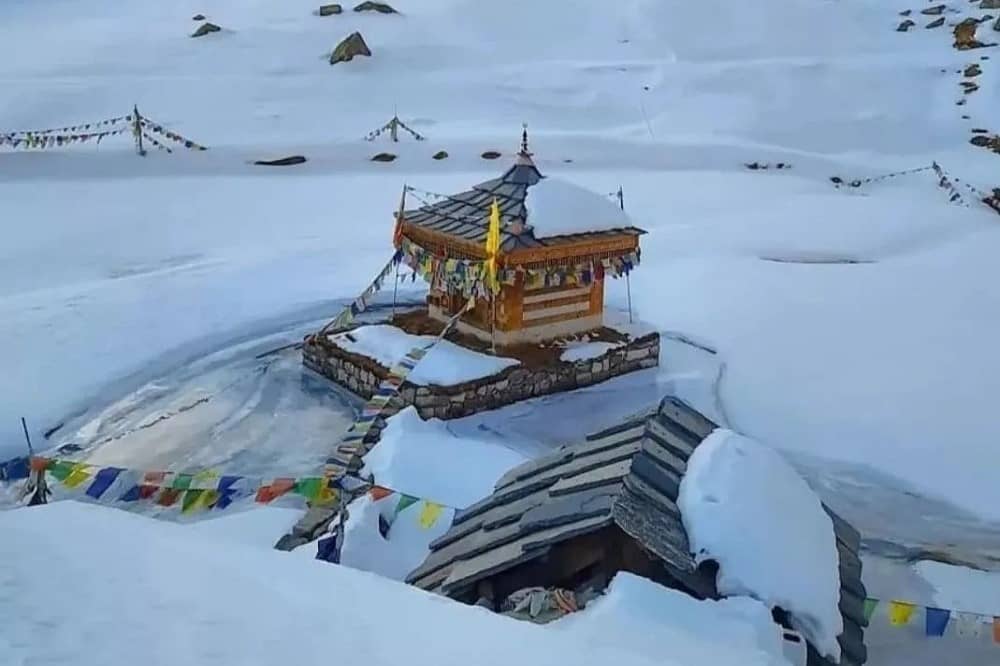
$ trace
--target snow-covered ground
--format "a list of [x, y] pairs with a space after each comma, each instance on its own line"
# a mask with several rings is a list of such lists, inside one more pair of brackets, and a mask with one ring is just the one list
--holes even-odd
[[137, 655], [151, 665], [234, 663], [244, 664], [317, 663], [331, 659], [349, 659], [378, 666], [450, 664], [503, 664], [570, 659], [577, 664], [604, 664], [627, 655], [627, 663], [687, 666], [695, 654], [721, 665], [782, 666], [775, 635], [737, 625], [738, 632], [716, 633], [717, 625], [752, 617], [760, 628], [768, 615], [762, 605], [701, 603], [646, 581], [633, 580], [607, 602], [628, 607], [632, 596], [656, 608], [670, 603], [686, 616], [698, 611], [706, 621], [679, 629], [668, 641], [632, 642], [633, 626], [624, 624], [596, 639], [586, 625], [559, 631], [494, 615], [483, 609], [465, 606], [368, 573], [299, 558], [273, 550], [232, 542], [221, 547], [215, 536], [194, 533], [186, 526], [164, 524], [110, 509], [65, 502], [37, 509], [0, 513], [0, 531], [18, 538], [1, 540], [0, 613], [4, 619], [0, 639], [4, 665], [25, 666], [42, 663], [120, 666], [134, 663]]
[[[743, 5], [714, 0], [586, 0], [569, 7], [525, 0], [396, 0], [402, 15], [356, 14], [319, 18], [313, 0], [7, 1], [0, 3], [0, 43], [17, 57], [0, 58], [0, 131], [64, 126], [125, 114], [135, 102], [146, 115], [212, 148], [206, 152], [134, 156], [126, 139], [38, 153], [0, 151], [0, 339], [0, 459], [24, 451], [18, 417], [26, 416], [38, 446], [42, 432], [65, 421], [50, 443], [84, 445], [92, 462], [139, 467], [225, 466], [237, 473], [304, 473], [319, 464], [349, 420], [357, 403], [299, 369], [294, 352], [257, 359], [256, 354], [296, 340], [362, 290], [391, 253], [392, 216], [403, 182], [435, 192], [458, 191], [507, 167], [525, 121], [540, 170], [603, 194], [622, 187], [628, 217], [645, 230], [642, 264], [630, 277], [634, 313], [665, 334], [660, 368], [446, 424], [412, 424], [416, 437], [443, 437], [426, 455], [447, 460], [465, 443], [476, 474], [454, 488], [424, 475], [422, 491], [471, 497], [503, 463], [606, 426], [674, 391], [728, 427], [781, 449], [833, 506], [850, 518], [881, 550], [866, 561], [868, 586], [889, 597], [926, 592], [928, 579], [952, 593], [986, 588], [978, 578], [943, 579], [898, 573], [899, 559], [932, 551], [997, 569], [1000, 453], [991, 399], [1000, 389], [1000, 358], [994, 340], [1000, 309], [1000, 218], [962, 189], [969, 207], [952, 204], [927, 171], [837, 191], [829, 182], [939, 163], [960, 180], [985, 190], [997, 185], [996, 155], [967, 144], [973, 126], [998, 131], [996, 49], [955, 52], [948, 27], [897, 34], [898, 12], [919, 7], [903, 0], [768, 0]], [[389, 119], [394, 109], [429, 141], [367, 144], [359, 138]], [[323, 58], [342, 37], [360, 29], [375, 55], [332, 67]], [[387, 475], [411, 462], [404, 437], [381, 452]], [[980, 62], [979, 91], [963, 97], [955, 71]], [[247, 161], [298, 153], [310, 159], [300, 167], [262, 168]], [[203, 13], [226, 30], [191, 40], [194, 13]], [[607, 303], [618, 314], [626, 308], [625, 282], [609, 281]], [[872, 663], [921, 648], [910, 635]], [[791, 164], [790, 170], [747, 171], [752, 161]], [[380, 149], [400, 154], [392, 165], [368, 161]], [[948, 20], [982, 14], [962, 1]], [[957, 642], [947, 652], [981, 664]], [[487, 148], [505, 152], [496, 163], [479, 159]], [[443, 148], [452, 156], [437, 163], [429, 157]]]

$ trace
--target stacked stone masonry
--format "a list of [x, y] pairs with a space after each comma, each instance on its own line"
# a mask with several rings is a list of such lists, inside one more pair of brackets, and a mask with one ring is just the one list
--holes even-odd
[[[454, 419], [497, 408], [523, 400], [554, 393], [568, 391], [598, 383], [627, 373], [658, 366], [659, 360], [659, 334], [654, 333], [632, 340], [595, 358], [572, 362], [562, 362], [541, 368], [530, 369], [522, 366], [514, 366], [492, 376], [450, 386], [418, 386], [406, 381], [402, 386], [398, 398], [392, 401], [387, 416], [413, 404], [422, 418]], [[320, 338], [308, 338], [303, 347], [304, 365], [366, 399], [372, 396], [380, 383], [388, 375], [388, 370], [370, 358], [348, 352]]]

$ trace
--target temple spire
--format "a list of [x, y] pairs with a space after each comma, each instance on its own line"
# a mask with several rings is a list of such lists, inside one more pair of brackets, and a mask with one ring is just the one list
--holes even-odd
[[519, 155], [523, 157], [530, 158], [532, 154], [529, 149], [527, 128], [527, 124], [523, 122], [522, 127], [522, 134], [521, 147]]

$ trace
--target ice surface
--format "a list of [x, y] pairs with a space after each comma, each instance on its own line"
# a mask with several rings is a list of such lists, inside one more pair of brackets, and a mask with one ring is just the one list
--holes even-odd
[[840, 592], [839, 561], [832, 522], [815, 494], [793, 468], [774, 451], [753, 440], [720, 428], [707, 437], [691, 456], [680, 489], [678, 504], [692, 549], [698, 561], [713, 560], [720, 564], [716, 582], [720, 593], [727, 596], [749, 596], [793, 614], [793, 626], [801, 631], [820, 653], [839, 661], [840, 647], [837, 638], [843, 631], [843, 621], [838, 607]]
[[[409, 382], [420, 385], [452, 385], [486, 377], [518, 364], [517, 360], [480, 353], [441, 339], [419, 362], [406, 378]], [[414, 347], [422, 347], [434, 341], [434, 336], [419, 336], [411, 335], [391, 325], [380, 324], [356, 328], [344, 333], [329, 335], [330, 340], [344, 350], [372, 358], [388, 369], [396, 364]]]

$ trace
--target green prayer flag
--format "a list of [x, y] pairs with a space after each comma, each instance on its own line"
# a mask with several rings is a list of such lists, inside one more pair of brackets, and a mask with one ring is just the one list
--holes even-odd
[[400, 498], [396, 507], [394, 511], [394, 517], [407, 508], [412, 505], [418, 502], [419, 498], [403, 494], [401, 494]]
[[324, 479], [316, 477], [304, 478], [297, 481], [294, 490], [295, 493], [301, 495], [307, 499], [312, 500], [317, 498], [324, 483]]
[[877, 599], [867, 598], [864, 603], [864, 616], [866, 621], [870, 621], [871, 618], [878, 603]]
[[58, 461], [47, 470], [59, 481], [63, 481], [72, 473], [74, 466], [74, 462], [62, 461]]
[[194, 475], [190, 474], [177, 474], [174, 479], [171, 488], [181, 490], [185, 490], [190, 488]]
[[199, 500], [204, 491], [195, 489], [190, 489], [185, 492], [182, 501], [181, 513], [188, 513], [197, 508]]

